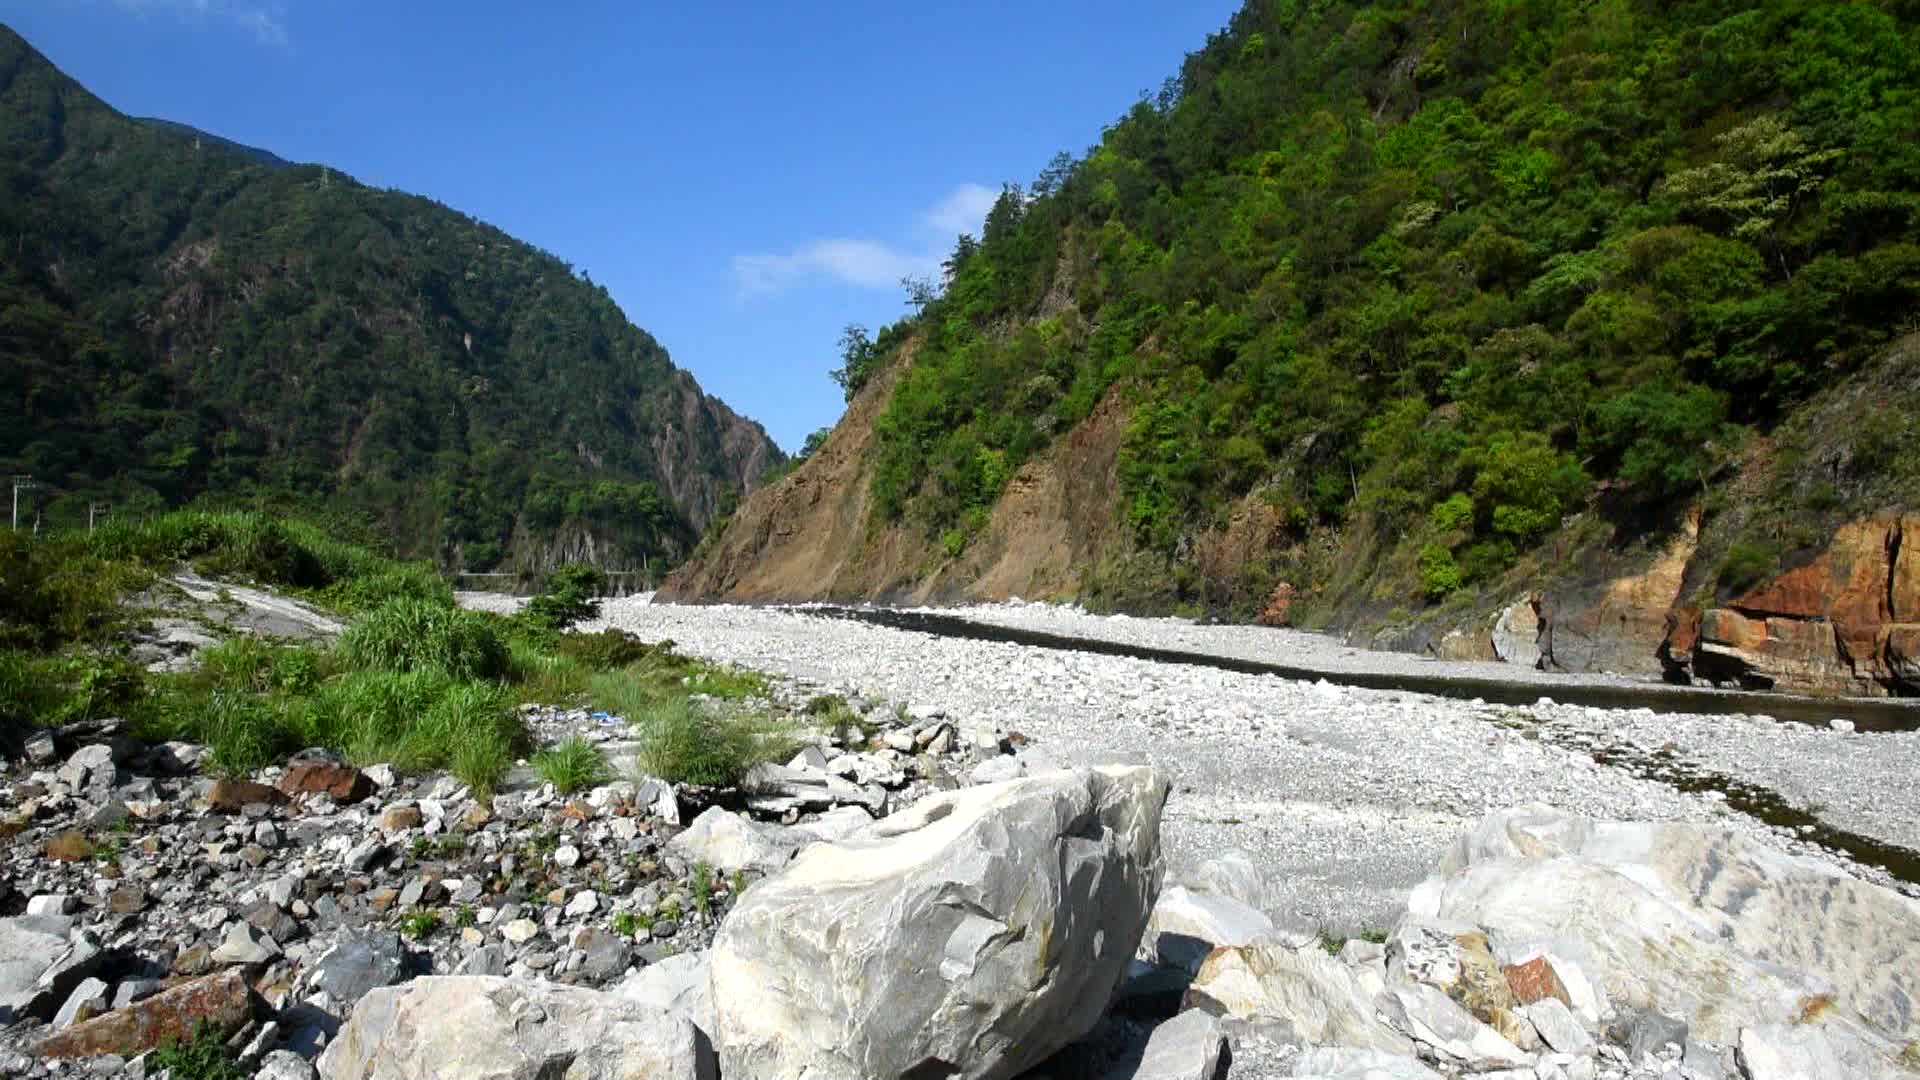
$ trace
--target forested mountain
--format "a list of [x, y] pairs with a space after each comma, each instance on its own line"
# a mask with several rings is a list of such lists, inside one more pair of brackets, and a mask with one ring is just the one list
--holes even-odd
[[[857, 407], [823, 448], [861, 443], [858, 477], [830, 453], [782, 485], [817, 488], [835, 466], [853, 484], [870, 553], [896, 553], [885, 569], [824, 578], [821, 591], [984, 595], [1032, 589], [1150, 610], [1178, 609], [1349, 626], [1416, 623], [1474, 610], [1656, 550], [1702, 512], [1707, 525], [1681, 600], [1706, 605], [1807, 559], [1849, 517], [1912, 506], [1920, 478], [1920, 423], [1913, 383], [1920, 301], [1920, 7], [1908, 0], [1859, 3], [1487, 0], [1252, 0], [1154, 96], [1144, 96], [1082, 157], [1060, 156], [1026, 189], [1009, 185], [976, 238], [962, 238], [941, 281], [913, 287], [919, 315], [849, 344], [839, 376]], [[1037, 577], [1003, 573], [1033, 526], [1033, 500], [1068, 462], [1105, 504], [1069, 531], [1074, 563]], [[804, 575], [756, 578], [750, 563], [782, 554], [747, 511], [714, 557], [681, 579], [689, 593], [795, 593]], [[1814, 397], [1854, 391], [1871, 388], [1838, 427], [1793, 424]], [[770, 489], [747, 509], [770, 514], [785, 495]]]
[[278, 503], [368, 518], [403, 551], [474, 570], [584, 556], [619, 567], [683, 553], [729, 493], [752, 487], [782, 456], [763, 431], [706, 394], [592, 282], [556, 258], [431, 200], [367, 187], [323, 166], [299, 165], [174, 124], [125, 118], [64, 76], [16, 35], [0, 26], [0, 472], [30, 474], [45, 486], [27, 496], [33, 512], [66, 525], [98, 499], [122, 515], [197, 498]]

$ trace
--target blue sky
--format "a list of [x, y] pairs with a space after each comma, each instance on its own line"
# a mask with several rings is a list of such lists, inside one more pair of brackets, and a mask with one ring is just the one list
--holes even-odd
[[959, 230], [974, 231], [1002, 181], [1029, 182], [1057, 151], [1084, 152], [1142, 91], [1154, 89], [1239, 8], [1238, 0], [993, 0], [955, 5], [890, 2], [743, 3], [456, 0], [0, 0], [0, 19], [122, 112], [178, 120], [297, 161], [328, 163], [370, 184], [424, 194], [492, 223], [585, 269], [707, 389], [764, 425], [788, 450], [841, 413], [840, 391], [827, 378], [841, 329], [850, 321], [877, 327], [903, 313], [900, 275], [933, 272]]

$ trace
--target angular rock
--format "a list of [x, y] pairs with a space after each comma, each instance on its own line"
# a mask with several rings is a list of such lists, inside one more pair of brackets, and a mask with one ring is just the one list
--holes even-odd
[[1670, 1043], [1684, 1049], [1688, 1041], [1689, 1028], [1687, 1023], [1654, 1010], [1634, 1008], [1623, 1011], [1609, 1027], [1607, 1033], [1610, 1039], [1627, 1050], [1630, 1061], [1637, 1062], [1650, 1055], [1656, 1056]]
[[1735, 1057], [1747, 1080], [1839, 1080], [1909, 1080], [1915, 1073], [1899, 1066], [1883, 1049], [1866, 1046], [1844, 1034], [1821, 1026], [1795, 1025], [1775, 1025], [1747, 1028], [1740, 1033]]
[[703, 862], [723, 874], [750, 870], [769, 875], [785, 866], [799, 845], [798, 840], [780, 827], [755, 822], [719, 807], [711, 807], [699, 815], [689, 828], [669, 841], [666, 849], [691, 863]]
[[1067, 771], [927, 798], [840, 844], [809, 846], [787, 869], [746, 891], [722, 926], [712, 951], [712, 992], [720, 1054], [729, 1077], [807, 1077], [811, 1080], [889, 1080], [906, 1077], [1003, 1078], [1033, 1066], [1094, 1027], [1124, 975], [1159, 888], [1158, 831], [1168, 781], [1151, 768], [1113, 767]]
[[328, 752], [308, 750], [294, 757], [276, 786], [284, 794], [291, 796], [305, 794], [326, 794], [337, 804], [350, 805], [365, 799], [375, 791], [374, 782], [364, 773]]
[[368, 993], [317, 1061], [323, 1080], [419, 1080], [430, 1077], [465, 1077], [512, 1080], [716, 1080], [711, 1048], [690, 1022], [605, 992], [481, 976], [431, 976]]
[[90, 977], [83, 980], [68, 996], [56, 1013], [52, 1024], [56, 1030], [63, 1030], [107, 1011], [111, 989], [107, 983], [97, 978]]
[[769, 813], [782, 813], [788, 810], [813, 810], [844, 806], [860, 806], [874, 812], [880, 811], [885, 805], [885, 796], [820, 771], [763, 764], [748, 771], [740, 786], [747, 794], [747, 805], [757, 811]]
[[1154, 945], [1161, 963], [1195, 972], [1214, 948], [1252, 944], [1275, 929], [1272, 920], [1263, 913], [1229, 896], [1194, 892], [1179, 886], [1163, 889], [1150, 916], [1146, 933]]
[[1376, 1004], [1386, 1023], [1400, 1033], [1426, 1045], [1444, 1058], [1470, 1065], [1489, 1063], [1519, 1065], [1527, 1062], [1527, 1055], [1509, 1040], [1478, 1019], [1435, 987], [1424, 984], [1389, 987]]
[[48, 1058], [95, 1057], [111, 1053], [130, 1058], [158, 1046], [165, 1038], [188, 1039], [203, 1024], [224, 1035], [236, 1031], [250, 1019], [255, 1001], [242, 969], [234, 968], [190, 982], [58, 1032], [39, 1043], [38, 1052]]
[[340, 1005], [350, 1007], [372, 990], [400, 982], [406, 978], [411, 966], [409, 952], [398, 933], [378, 931], [347, 932], [314, 963], [310, 980], [312, 986], [325, 992]]
[[1201, 862], [1181, 883], [1194, 891], [1210, 893], [1231, 898], [1247, 906], [1264, 912], [1272, 902], [1272, 891], [1264, 875], [1246, 852], [1236, 850]]
[[[1817, 863], [1760, 846], [1731, 830], [1690, 825], [1594, 822], [1542, 806], [1493, 813], [1465, 837], [1441, 865], [1441, 873], [1415, 889], [1408, 906], [1415, 915], [1476, 923], [1513, 954], [1541, 947], [1556, 961], [1562, 949], [1579, 950], [1571, 959], [1623, 1006], [1659, 1009], [1688, 1021], [1697, 1037], [1730, 1044], [1743, 1028], [1794, 1023], [1810, 1001], [1832, 1001], [1818, 1016], [1822, 1024], [1867, 1025], [1898, 1046], [1920, 1039], [1920, 967], [1911, 963], [1910, 943], [1920, 939], [1920, 903]], [[1573, 992], [1567, 969], [1558, 977]]]
[[26, 1015], [48, 1020], [79, 984], [99, 971], [105, 956], [96, 944], [84, 935], [68, 936], [73, 921], [62, 916], [31, 914], [0, 920], [0, 1022], [11, 1022]]
[[804, 838], [807, 842], [817, 841], [836, 842], [851, 836], [871, 824], [876, 819], [862, 806], [844, 806], [829, 811], [812, 820], [793, 827], [790, 831], [794, 836]]
[[266, 785], [250, 781], [227, 778], [215, 780], [205, 797], [212, 810], [225, 813], [241, 813], [248, 805], [277, 805], [287, 802], [286, 796]]
[[[1568, 1007], [1557, 998], [1546, 998], [1534, 1004], [1521, 1007], [1520, 1012], [1532, 1026], [1544, 1043], [1553, 1050], [1562, 1053], [1584, 1053], [1592, 1047], [1592, 1040]], [[1636, 1053], [1632, 1059], [1639, 1060]]]
[[234, 964], [247, 965], [262, 964], [281, 955], [281, 949], [271, 936], [258, 931], [251, 925], [243, 921], [229, 923], [222, 943], [214, 949], [211, 958], [214, 963], [219, 965]]
[[317, 1080], [318, 1075], [312, 1064], [298, 1054], [288, 1050], [274, 1050], [264, 1054], [253, 1080]]
[[1546, 956], [1538, 955], [1520, 964], [1506, 966], [1502, 969], [1511, 992], [1520, 1005], [1530, 1005], [1552, 997], [1570, 1006], [1571, 1002], [1568, 991], [1559, 978], [1552, 964]]
[[43, 730], [34, 733], [26, 741], [24, 748], [29, 762], [36, 766], [45, 766], [57, 759], [57, 750], [54, 737], [51, 732]]
[[1218, 950], [1205, 960], [1189, 991], [1189, 1002], [1241, 1019], [1277, 1022], [1292, 1032], [1296, 1041], [1310, 1045], [1331, 1045], [1381, 1051], [1393, 1055], [1411, 1055], [1415, 1047], [1405, 1036], [1375, 1020], [1374, 1000], [1381, 987], [1379, 980], [1335, 960], [1316, 944], [1297, 946], [1270, 944]]
[[621, 996], [652, 1008], [689, 1019], [701, 1031], [711, 1034], [715, 1028], [711, 998], [709, 953], [704, 952], [676, 954], [644, 967], [617, 987], [616, 992]]
[[1228, 1054], [1226, 1037], [1217, 1018], [1201, 1010], [1193, 1008], [1153, 1028], [1138, 1062], [1108, 1075], [1107, 1080], [1213, 1080], [1224, 1077]]

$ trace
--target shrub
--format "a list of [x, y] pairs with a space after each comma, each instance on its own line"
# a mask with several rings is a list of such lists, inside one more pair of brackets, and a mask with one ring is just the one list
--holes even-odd
[[600, 748], [583, 737], [573, 736], [534, 755], [531, 764], [536, 774], [562, 794], [570, 794], [596, 786], [611, 777], [611, 770]]
[[597, 596], [605, 589], [606, 578], [599, 570], [586, 564], [570, 563], [557, 568], [547, 576], [542, 593], [531, 600], [526, 610], [527, 617], [536, 623], [558, 630], [597, 616], [599, 607]]
[[1429, 544], [1420, 551], [1419, 568], [1426, 596], [1430, 599], [1440, 599], [1462, 587], [1464, 583], [1464, 576], [1451, 551], [1439, 544]]
[[72, 642], [101, 640], [121, 617], [121, 596], [142, 586], [148, 577], [133, 567], [97, 556], [64, 539], [39, 539], [26, 532], [0, 532], [0, 645], [47, 651]]
[[582, 633], [559, 635], [555, 643], [555, 649], [560, 655], [573, 659], [594, 670], [610, 670], [625, 667], [668, 653], [664, 646], [643, 641], [625, 632], [613, 629], [607, 629], [593, 634]]
[[455, 679], [492, 679], [507, 672], [507, 651], [488, 616], [416, 599], [392, 599], [354, 622], [338, 640], [339, 655], [348, 668], [400, 672], [422, 669], [435, 670]]
[[336, 583], [327, 590], [325, 599], [338, 609], [349, 612], [371, 611], [394, 599], [408, 599], [444, 606], [453, 606], [452, 587], [429, 567], [417, 564], [400, 564], [360, 577], [353, 577]]
[[1720, 566], [1717, 577], [1718, 583], [1722, 589], [1734, 594], [1746, 592], [1763, 581], [1772, 574], [1778, 563], [1778, 553], [1769, 545], [1746, 542], [1736, 542], [1729, 549]]
[[783, 726], [764, 716], [713, 716], [686, 700], [670, 700], [655, 705], [631, 718], [640, 735], [640, 764], [650, 774], [671, 782], [711, 787], [735, 786], [752, 766], [786, 758], [793, 746]]
[[177, 1080], [247, 1080], [251, 1072], [241, 1068], [232, 1060], [218, 1031], [203, 1023], [196, 1027], [193, 1036], [185, 1042], [169, 1035], [148, 1057], [146, 1064], [152, 1075], [168, 1074]]

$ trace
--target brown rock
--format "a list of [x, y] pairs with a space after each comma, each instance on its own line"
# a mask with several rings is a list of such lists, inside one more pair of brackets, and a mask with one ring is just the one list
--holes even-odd
[[1570, 996], [1547, 958], [1539, 956], [1524, 963], [1503, 968], [1503, 973], [1515, 999], [1522, 1005], [1530, 1005], [1551, 997], [1571, 1006]]
[[110, 911], [116, 914], [135, 914], [145, 909], [147, 902], [147, 896], [144, 889], [137, 884], [124, 886], [114, 889], [108, 896], [107, 905]]
[[174, 974], [186, 976], [196, 976], [203, 975], [212, 969], [211, 948], [203, 942], [180, 952], [173, 962], [171, 969]]
[[492, 820], [493, 815], [489, 806], [477, 802], [468, 806], [461, 814], [460, 823], [468, 831], [478, 830]]
[[46, 858], [61, 862], [79, 862], [91, 858], [96, 848], [83, 833], [77, 830], [67, 830], [56, 834], [47, 840], [43, 849]]
[[287, 802], [286, 796], [270, 786], [251, 781], [223, 778], [215, 781], [207, 797], [211, 808], [216, 811], [228, 813], [239, 813], [246, 805], [259, 804], [278, 805]]
[[398, 899], [399, 891], [386, 885], [372, 890], [367, 895], [368, 903], [375, 911], [384, 912], [390, 909]]
[[1484, 934], [1474, 932], [1455, 936], [1460, 948], [1457, 956], [1460, 966], [1460, 979], [1447, 991], [1457, 1002], [1483, 1021], [1493, 1023], [1497, 1013], [1514, 1008], [1517, 1002]]
[[421, 812], [417, 807], [410, 805], [396, 805], [388, 808], [381, 814], [378, 823], [380, 828], [386, 833], [395, 833], [418, 827], [423, 819]]
[[203, 1025], [225, 1036], [239, 1029], [250, 1019], [254, 1000], [242, 969], [234, 968], [190, 982], [58, 1032], [39, 1043], [38, 1052], [45, 1058], [95, 1057], [110, 1054], [132, 1057], [154, 1048], [167, 1039], [188, 1039]]
[[306, 760], [292, 763], [277, 785], [279, 791], [289, 796], [304, 794], [326, 794], [336, 802], [345, 805], [356, 803], [368, 797], [375, 789], [371, 780], [357, 768], [335, 762], [322, 760]]

